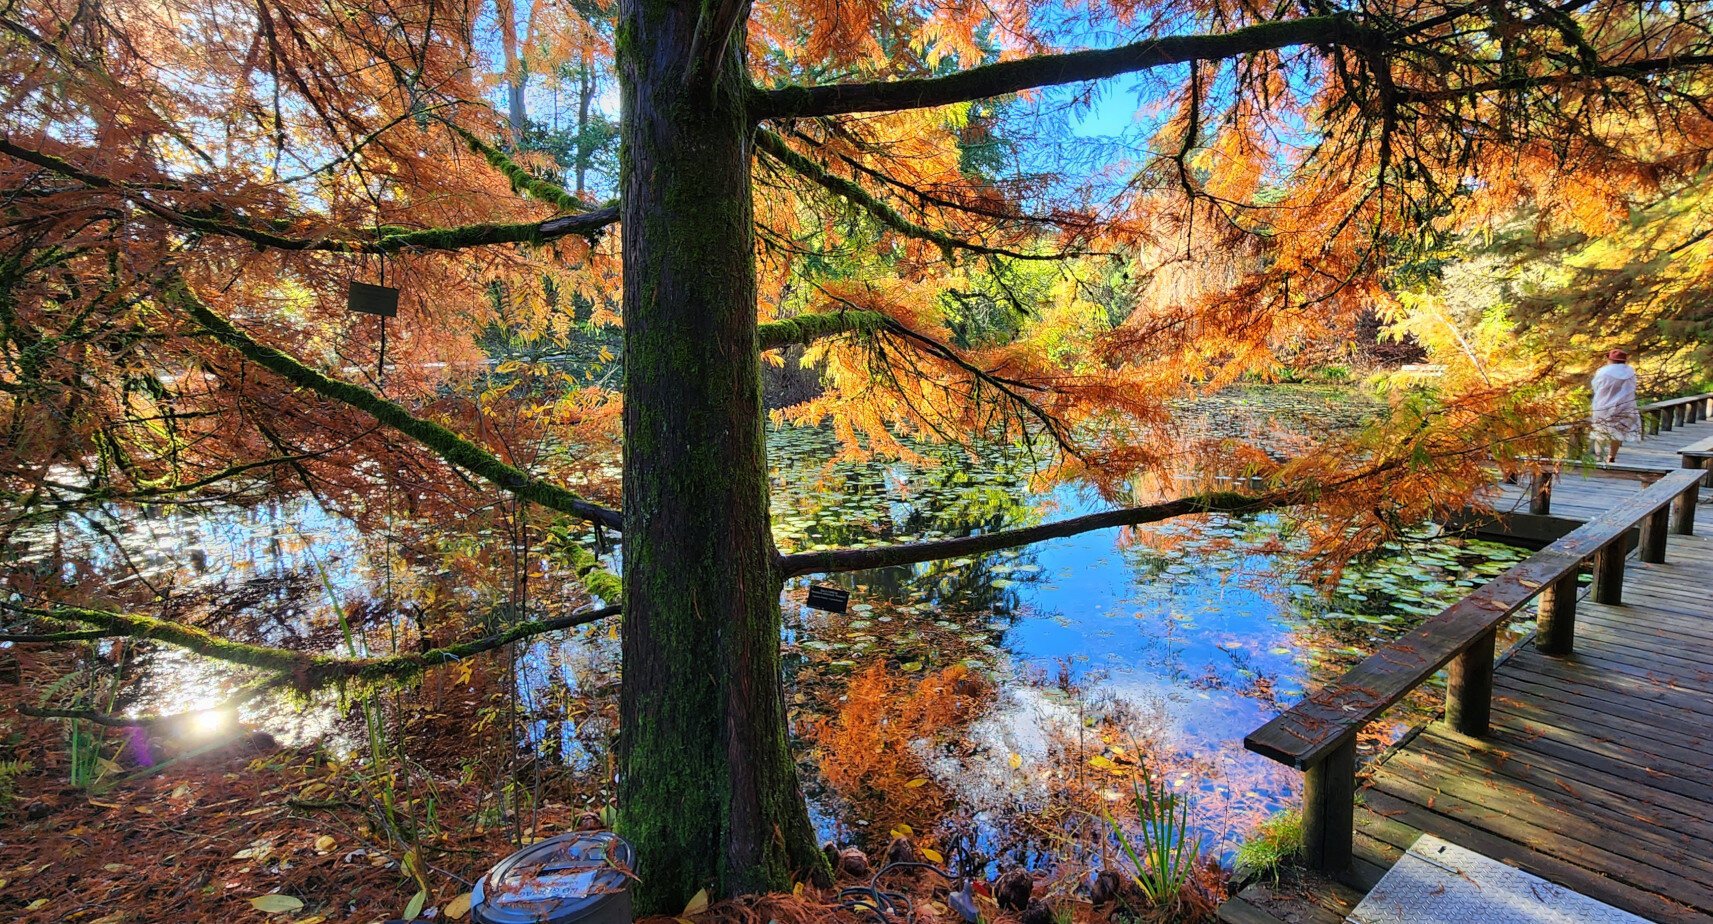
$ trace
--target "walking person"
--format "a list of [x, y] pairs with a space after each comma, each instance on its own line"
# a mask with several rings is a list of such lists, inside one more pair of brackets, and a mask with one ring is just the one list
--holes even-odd
[[1608, 363], [1596, 372], [1592, 380], [1592, 430], [1596, 455], [1603, 456], [1603, 462], [1615, 463], [1619, 449], [1625, 440], [1640, 438], [1642, 431], [1637, 402], [1637, 379], [1635, 371], [1628, 363], [1629, 354], [1620, 348], [1608, 352]]

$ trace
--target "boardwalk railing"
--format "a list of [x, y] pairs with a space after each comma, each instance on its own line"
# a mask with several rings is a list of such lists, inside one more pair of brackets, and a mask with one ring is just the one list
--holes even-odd
[[[1465, 735], [1482, 736], [1489, 731], [1497, 632], [1512, 615], [1538, 596], [1536, 647], [1548, 654], [1565, 655], [1573, 649], [1578, 574], [1590, 562], [1595, 576], [1594, 601], [1606, 604], [1620, 604], [1630, 529], [1641, 525], [1640, 556], [1643, 562], [1664, 562], [1669, 512], [1693, 517], [1693, 508], [1680, 500], [1700, 489], [1702, 470], [1676, 470], [1513, 567], [1357, 665], [1337, 681], [1313, 693], [1245, 739], [1245, 748], [1305, 772], [1303, 820], [1305, 862], [1314, 868], [1338, 875], [1352, 863], [1356, 740], [1362, 728], [1446, 666], [1449, 672], [1444, 721]], [[1692, 520], [1673, 524], [1678, 533], [1691, 534]]]
[[1642, 405], [1638, 409], [1643, 418], [1645, 432], [1651, 434], [1672, 430], [1676, 426], [1697, 422], [1713, 416], [1713, 392], [1674, 398]]

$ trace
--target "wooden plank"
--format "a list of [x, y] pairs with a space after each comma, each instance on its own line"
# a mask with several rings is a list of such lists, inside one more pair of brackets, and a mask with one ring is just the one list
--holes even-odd
[[[1563, 784], [1563, 791], [1554, 792], [1551, 785], [1501, 777], [1480, 778], [1464, 765], [1430, 760], [1413, 750], [1405, 760], [1390, 764], [1387, 771], [1375, 777], [1373, 786], [1402, 797], [1426, 797], [1452, 815], [1462, 806], [1485, 813], [1484, 817], [1505, 819], [1504, 824], [1525, 825], [1590, 850], [1595, 857], [1608, 853], [1657, 870], [1662, 881], [1686, 876], [1702, 884], [1705, 891], [1697, 894], [1709, 909], [1713, 906], [1713, 862], [1706, 859], [1706, 841], [1673, 830], [1642, 824], [1632, 816], [1602, 807], [1582, 781]], [[1624, 830], [1622, 839], [1612, 837], [1613, 830]]]
[[1713, 437], [1707, 437], [1677, 449], [1676, 452], [1682, 457], [1697, 456], [1704, 458], [1713, 456]]
[[1679, 706], [1713, 719], [1713, 684], [1695, 677], [1683, 676], [1658, 665], [1636, 666], [1614, 657], [1584, 650], [1575, 655], [1576, 664], [1556, 663], [1546, 657], [1518, 665], [1518, 669], [1523, 669], [1568, 680], [1604, 686], [1619, 692], [1652, 702]]
[[1485, 777], [1501, 778], [1552, 798], [1563, 799], [1563, 794], [1552, 791], [1556, 785], [1572, 787], [1579, 797], [1593, 804], [1713, 847], [1713, 804], [1655, 789], [1638, 775], [1614, 774], [1589, 766], [1558, 761], [1527, 748], [1497, 752], [1481, 748], [1479, 739], [1456, 738], [1442, 733], [1412, 744], [1409, 753], [1478, 779]]
[[[1522, 676], [1507, 670], [1496, 675], [1495, 711], [1501, 715], [1538, 723], [1544, 719], [1560, 717], [1568, 728], [1582, 730], [1603, 740], [1612, 740], [1611, 735], [1618, 734], [1635, 752], [1656, 758], [1681, 761], [1690, 767], [1699, 767], [1706, 758], [1696, 753], [1712, 744], [1706, 736], [1693, 734], [1690, 729], [1707, 727], [1690, 713], [1662, 715], [1658, 712], [1618, 702], [1599, 691], [1563, 684], [1549, 678]], [[1639, 727], [1647, 730], [1646, 737], [1635, 734]], [[1495, 723], [1502, 734], [1507, 722]], [[1688, 755], [1667, 748], [1688, 750]]]
[[1688, 768], [1681, 776], [1659, 770], [1654, 762], [1618, 746], [1610, 739], [1599, 741], [1572, 733], [1523, 737], [1498, 733], [1469, 746], [1473, 750], [1492, 754], [1494, 760], [1544, 761], [1548, 766], [1560, 766], [1568, 778], [1574, 778], [1578, 767], [1645, 785], [1655, 792], [1680, 799], [1685, 811], [1694, 803], [1713, 809], [1713, 788], [1703, 774]]
[[1356, 666], [1339, 680], [1319, 689], [1245, 739], [1245, 748], [1300, 769], [1311, 768], [1339, 745], [1534, 597], [1540, 589], [1574, 571], [1588, 555], [1612, 542], [1642, 518], [1668, 504], [1701, 476], [1689, 470], [1664, 475], [1656, 484], [1633, 495], [1549, 547], [1529, 557]]
[[1227, 900], [1219, 907], [1217, 915], [1219, 921], [1229, 924], [1286, 924], [1286, 922], [1252, 904], [1240, 894]]

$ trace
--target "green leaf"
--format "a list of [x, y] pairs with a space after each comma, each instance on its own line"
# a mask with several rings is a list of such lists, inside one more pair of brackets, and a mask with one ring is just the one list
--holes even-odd
[[408, 920], [417, 918], [420, 914], [427, 901], [428, 896], [426, 891], [419, 890], [407, 904], [403, 912], [402, 917]]

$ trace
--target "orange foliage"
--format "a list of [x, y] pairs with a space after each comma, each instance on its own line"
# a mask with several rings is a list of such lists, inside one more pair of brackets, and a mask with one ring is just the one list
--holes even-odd
[[927, 773], [913, 742], [934, 742], [972, 720], [992, 691], [991, 683], [962, 663], [915, 678], [893, 672], [881, 661], [853, 677], [834, 713], [809, 721], [804, 736], [814, 744], [820, 774], [833, 789], [872, 822], [871, 830], [884, 833], [899, 823], [922, 827], [938, 818], [948, 803], [947, 795]]

